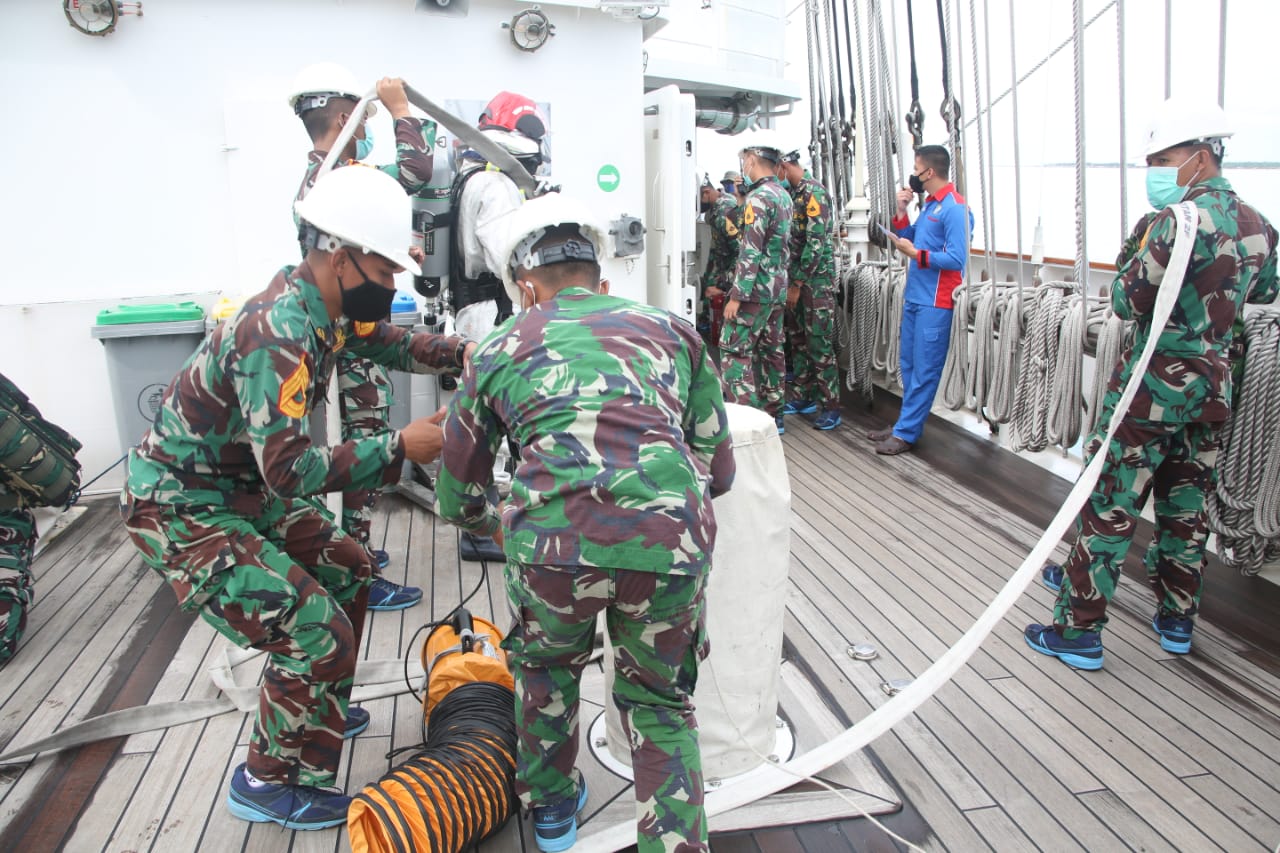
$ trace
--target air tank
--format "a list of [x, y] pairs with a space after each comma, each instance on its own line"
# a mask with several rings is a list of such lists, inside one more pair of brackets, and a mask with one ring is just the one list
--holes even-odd
[[413, 243], [423, 250], [422, 275], [414, 277], [414, 289], [428, 300], [427, 313], [438, 313], [438, 300], [444, 282], [448, 275], [451, 238], [451, 222], [450, 199], [453, 176], [448, 155], [449, 140], [445, 134], [439, 133], [433, 151], [433, 170], [429, 185], [412, 198], [413, 215], [412, 227]]

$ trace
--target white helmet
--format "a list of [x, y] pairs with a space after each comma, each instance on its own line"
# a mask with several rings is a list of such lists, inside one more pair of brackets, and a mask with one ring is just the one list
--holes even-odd
[[[325, 106], [331, 97], [343, 97], [358, 102], [367, 90], [362, 90], [354, 76], [344, 67], [332, 62], [322, 62], [305, 67], [295, 76], [288, 101], [290, 106], [299, 116], [308, 110]], [[365, 117], [371, 117], [377, 110], [371, 101], [367, 106]]]
[[[518, 265], [529, 270], [548, 263], [566, 260], [593, 260], [598, 263], [604, 258], [605, 244], [605, 232], [598, 224], [590, 209], [577, 200], [553, 192], [528, 201], [511, 214], [508, 226], [507, 247], [502, 256], [504, 260], [501, 276], [506, 290], [514, 305], [520, 305], [520, 290], [515, 286], [514, 271]], [[556, 252], [554, 258], [545, 257], [542, 252], [533, 253], [533, 248], [550, 227], [569, 224], [576, 225], [580, 233], [590, 241], [590, 251], [584, 246], [577, 247], [581, 254], [575, 254], [571, 248], [568, 253]]]
[[1214, 103], [1171, 98], [1158, 109], [1146, 136], [1144, 147], [1144, 156], [1149, 156], [1184, 143], [1202, 143], [1211, 145], [1219, 157], [1222, 152], [1221, 140], [1233, 135], [1235, 129], [1223, 109]]
[[771, 132], [764, 131], [754, 133], [745, 138], [742, 150], [755, 153], [776, 165], [781, 161], [783, 153], [792, 149], [784, 147]]
[[321, 177], [306, 196], [295, 203], [294, 210], [301, 221], [311, 227], [304, 238], [307, 246], [331, 252], [343, 247], [357, 247], [368, 253], [378, 254], [418, 276], [420, 268], [407, 252], [411, 239], [412, 204], [397, 180], [377, 169], [356, 164], [336, 169]]

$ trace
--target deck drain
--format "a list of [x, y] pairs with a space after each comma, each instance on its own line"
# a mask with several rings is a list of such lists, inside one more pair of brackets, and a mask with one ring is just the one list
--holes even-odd
[[913, 679], [893, 679], [880, 684], [881, 688], [888, 696], [892, 697], [908, 687], [913, 683]]
[[878, 657], [878, 651], [876, 647], [867, 643], [861, 643], [847, 647], [846, 652], [852, 659], [863, 661], [869, 661]]

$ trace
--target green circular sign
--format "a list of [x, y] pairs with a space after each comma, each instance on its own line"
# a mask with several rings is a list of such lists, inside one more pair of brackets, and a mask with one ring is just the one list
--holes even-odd
[[601, 166], [597, 173], [597, 182], [600, 189], [606, 192], [611, 192], [617, 189], [620, 183], [620, 173], [617, 167], [611, 164], [606, 164]]

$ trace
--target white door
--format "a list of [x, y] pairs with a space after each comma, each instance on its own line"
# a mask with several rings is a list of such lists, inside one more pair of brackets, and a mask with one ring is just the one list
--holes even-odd
[[693, 95], [683, 94], [673, 85], [647, 93], [645, 100], [646, 222], [647, 299], [650, 304], [663, 308], [693, 323], [698, 295], [693, 272], [696, 244], [696, 224], [698, 213], [698, 186], [696, 172], [695, 127], [695, 101]]

